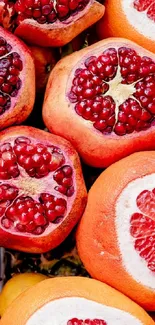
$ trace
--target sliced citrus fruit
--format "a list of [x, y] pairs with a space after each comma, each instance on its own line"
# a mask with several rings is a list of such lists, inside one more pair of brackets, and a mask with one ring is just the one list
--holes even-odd
[[91, 276], [108, 284], [114, 287], [128, 296], [137, 302], [147, 310], [155, 310], [155, 151], [143, 152], [133, 154], [112, 165], [104, 171], [94, 183], [89, 193], [88, 203], [77, 232], [77, 245], [79, 254], [87, 270]]
[[136, 42], [140, 45], [153, 52], [155, 52], [155, 17], [155, 0], [106, 0], [106, 9], [105, 16], [97, 24], [97, 33], [100, 39], [111, 36], [125, 37]]
[[0, 295], [0, 316], [2, 316], [5, 312], [8, 307], [12, 302], [15, 298], [16, 298], [23, 292], [37, 283], [44, 280], [48, 278], [48, 277], [42, 274], [36, 273], [24, 273], [22, 274], [18, 274], [14, 276], [9, 280], [8, 280], [4, 286]]
[[108, 286], [95, 280], [81, 277], [64, 277], [60, 278], [49, 279], [41, 282], [26, 291], [11, 304], [2, 318], [1, 325], [40, 325], [42, 324], [47, 325], [51, 324], [56, 325], [113, 325], [111, 324], [122, 325], [128, 324], [135, 325], [153, 325], [154, 323], [150, 316], [139, 306], [131, 300], [119, 292]]

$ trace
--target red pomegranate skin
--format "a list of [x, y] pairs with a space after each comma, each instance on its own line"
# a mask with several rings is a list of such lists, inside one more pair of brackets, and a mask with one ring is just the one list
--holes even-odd
[[[122, 84], [128, 87], [131, 83], [135, 84], [134, 91], [138, 97], [139, 94], [145, 92], [144, 80], [148, 86], [147, 91], [151, 96], [155, 96], [153, 90], [155, 87], [154, 72], [148, 77], [154, 79], [148, 84], [148, 80], [143, 77], [137, 80], [131, 80], [121, 79], [122, 83], [111, 88], [110, 81], [113, 81], [115, 76], [115, 62], [110, 66], [105, 64], [104, 69], [108, 68], [107, 73], [111, 73], [113, 77], [108, 77], [108, 81], [101, 77], [102, 73], [99, 69], [102, 69], [102, 64], [98, 65], [98, 69], [92, 65], [95, 72], [90, 73], [87, 66], [90, 59], [90, 68], [91, 70], [91, 58], [97, 60], [104, 51], [113, 51], [114, 55], [111, 60], [117, 61], [117, 55], [115, 55], [119, 49], [125, 48], [129, 48], [129, 51], [136, 51], [138, 60], [141, 62], [142, 57], [144, 61], [149, 59], [152, 63], [144, 64], [144, 70], [147, 72], [150, 67], [155, 70], [155, 55], [134, 43], [128, 40], [120, 38], [109, 38], [96, 43], [73, 54], [59, 61], [54, 68], [50, 75], [46, 89], [43, 107], [43, 119], [46, 126], [51, 132], [64, 137], [70, 141], [76, 149], [85, 163], [91, 166], [101, 168], [106, 167], [126, 156], [134, 152], [155, 149], [155, 130], [154, 121], [155, 107], [153, 103], [151, 105], [152, 113], [143, 107], [134, 108], [137, 114], [140, 109], [140, 119], [129, 130], [129, 125], [125, 121], [129, 119], [132, 124], [136, 122], [128, 112], [125, 114], [121, 112], [125, 109], [125, 105], [120, 106], [120, 111], [119, 116], [116, 115], [115, 104], [113, 97], [114, 91]], [[100, 113], [97, 114], [97, 107], [94, 106], [94, 99], [98, 96], [98, 100], [106, 97], [110, 88], [111, 92], [108, 99], [108, 106], [110, 103], [110, 120], [105, 115], [109, 114], [109, 107], [103, 106], [101, 113], [104, 117], [99, 119]], [[77, 104], [82, 100], [86, 101], [88, 98], [87, 112], [83, 106]], [[92, 120], [91, 112], [94, 108], [97, 116], [97, 120]], [[94, 76], [92, 87], [92, 80], [86, 80], [89, 72], [91, 75], [90, 79]], [[102, 83], [104, 80], [104, 85], [108, 84], [109, 89], [103, 88]], [[119, 89], [118, 95], [124, 95], [124, 91]], [[98, 91], [99, 95], [93, 98], [94, 91]], [[78, 74], [81, 68], [82, 77], [80, 78]], [[118, 117], [125, 120], [120, 124]], [[128, 76], [134, 78], [134, 73]], [[132, 97], [127, 96], [127, 101], [129, 97], [129, 102]], [[79, 82], [86, 84], [81, 86]], [[133, 67], [137, 69], [136, 63]], [[128, 56], [124, 60], [129, 60]], [[130, 65], [128, 61], [128, 70]], [[125, 98], [123, 103], [127, 102]], [[96, 80], [98, 84], [96, 88]], [[110, 57], [106, 58], [103, 59], [110, 59]], [[77, 84], [77, 78], [79, 83]], [[154, 97], [148, 97], [153, 99]], [[88, 87], [89, 93], [87, 92]]]
[[[35, 99], [35, 72], [34, 61], [32, 57], [31, 52], [27, 46], [20, 40], [14, 35], [8, 31], [0, 27], [0, 42], [2, 43], [5, 39], [6, 44], [0, 44], [0, 91], [4, 98], [4, 94], [9, 98], [10, 106], [3, 105], [0, 99], [0, 129], [3, 129], [14, 124], [19, 124], [26, 120], [26, 119], [30, 114], [33, 108], [34, 103]], [[14, 89], [17, 93], [14, 95], [10, 94], [9, 90], [3, 89], [3, 87], [8, 87], [9, 83], [6, 79], [11, 78], [19, 78], [20, 83], [20, 87], [18, 90]], [[12, 59], [12, 63], [9, 63], [9, 57], [17, 54], [22, 65], [21, 69], [16, 68], [16, 61], [14, 64]], [[15, 88], [16, 84], [13, 83], [13, 87], [11, 83], [10, 83], [11, 87]], [[6, 46], [10, 47], [6, 54]], [[15, 70], [12, 73], [12, 67]], [[3, 64], [5, 60], [5, 65]]]
[[33, 57], [34, 58], [35, 70], [36, 88], [36, 92], [38, 95], [43, 93], [45, 90], [48, 79], [49, 76], [51, 71], [58, 60], [59, 58], [59, 54], [57, 50], [52, 48], [47, 48], [36, 46], [29, 46], [30, 49]]
[[[53, 0], [44, 0], [41, 2], [32, 0], [33, 5], [31, 6], [29, 1], [21, 0], [23, 1], [15, 1], [15, 7], [14, 4], [10, 16], [7, 7], [10, 6], [8, 0], [5, 0], [6, 4], [3, 7], [4, 14], [0, 15], [0, 19], [2, 22], [2, 26], [13, 30], [16, 35], [21, 38], [28, 43], [33, 45], [37, 45], [45, 47], [57, 47], [62, 46], [68, 43], [79, 34], [90, 26], [98, 21], [104, 14], [105, 8], [102, 4], [95, 0], [85, 0], [82, 4], [82, 1], [69, 1], [72, 3], [69, 4], [65, 1], [61, 0], [57, 0], [55, 4], [53, 4]], [[76, 8], [80, 5], [84, 7], [80, 9]], [[44, 15], [40, 14], [44, 11]], [[68, 9], [70, 5], [69, 12]], [[49, 8], [49, 13], [47, 14]]]
[[[1, 194], [0, 203], [0, 246], [26, 252], [37, 253], [46, 252], [56, 247], [67, 237], [82, 215], [87, 201], [87, 194], [78, 154], [69, 142], [62, 138], [32, 127], [22, 126], [15, 126], [2, 131], [0, 135], [0, 190]], [[33, 168], [35, 170], [32, 177], [28, 175], [32, 173], [32, 169], [27, 172], [25, 165], [31, 158], [30, 169], [33, 158], [33, 164], [37, 164], [36, 152], [37, 148], [43, 146], [44, 152], [39, 154], [39, 159], [48, 158], [49, 154], [46, 149], [56, 148], [56, 160], [53, 160], [53, 152], [51, 155], [52, 166], [45, 176], [36, 176], [37, 167]], [[63, 179], [65, 185], [67, 180], [72, 180], [72, 186], [66, 187], [68, 195], [61, 193], [58, 188], [65, 188], [59, 185], [60, 177], [63, 169], [69, 174], [72, 169], [72, 177]], [[66, 209], [65, 212], [63, 210], [61, 217], [56, 218], [50, 214], [52, 201], [48, 200], [48, 195], [53, 196], [55, 202], [61, 201], [61, 206], [54, 207], [55, 211], [64, 209], [64, 201]], [[33, 214], [33, 218], [28, 219], [28, 212]], [[47, 197], [46, 201], [40, 200], [41, 197]], [[34, 220], [38, 226], [34, 230]], [[26, 209], [26, 199], [29, 204]], [[47, 164], [43, 167], [49, 166], [49, 159]], [[38, 214], [39, 209], [44, 212]], [[32, 206], [35, 202], [35, 211]], [[41, 224], [43, 219], [43, 227], [38, 225]], [[26, 140], [28, 144], [21, 143]], [[63, 159], [59, 165], [61, 156]], [[24, 151], [21, 152], [21, 145]], [[39, 164], [39, 168], [43, 165]], [[3, 174], [7, 171], [6, 175]]]

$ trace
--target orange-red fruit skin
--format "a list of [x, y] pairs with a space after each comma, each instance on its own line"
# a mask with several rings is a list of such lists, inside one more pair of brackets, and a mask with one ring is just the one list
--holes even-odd
[[155, 151], [151, 151], [149, 152], [143, 152], [135, 153], [123, 159], [106, 169], [98, 178], [93, 185], [89, 192], [87, 206], [78, 228], [77, 232], [76, 241], [79, 255], [88, 271], [92, 277], [97, 279], [110, 285], [128, 296], [140, 305], [147, 310], [154, 311], [155, 309], [155, 291], [137, 282], [125, 269], [121, 258], [115, 225], [115, 220], [116, 216], [115, 211], [116, 201], [119, 196], [125, 187], [133, 180], [150, 174], [155, 173]]
[[57, 58], [58, 54], [54, 49], [41, 47], [35, 46], [31, 45], [33, 46], [28, 45], [32, 53], [33, 59], [34, 57], [35, 71], [36, 87], [36, 91], [39, 95], [40, 91], [42, 93], [45, 89], [48, 79], [50, 73], [52, 69], [58, 60]]
[[[136, 28], [136, 23], [135, 21], [135, 26], [132, 26], [126, 16], [123, 10], [122, 0], [106, 0], [106, 8], [104, 18], [101, 18], [99, 22], [97, 22], [96, 28], [97, 34], [100, 40], [109, 37], [124, 37], [135, 42], [150, 51], [154, 53], [155, 53], [155, 51], [154, 40], [152, 40], [148, 38], [144, 35], [139, 32]], [[140, 12], [141, 17], [142, 23], [143, 21], [143, 13]]]
[[[8, 308], [1, 320], [1, 325], [25, 325], [30, 317], [37, 311], [42, 307], [52, 301], [63, 298], [68, 297], [79, 297], [83, 298], [111, 307], [119, 309], [128, 313], [136, 317], [137, 321], [139, 320], [143, 325], [153, 325], [154, 323], [150, 316], [139, 306], [127, 297], [107, 285], [93, 279], [86, 278], [82, 277], [60, 277], [42, 281], [36, 285], [26, 291], [11, 304]], [[20, 306], [20, 314], [19, 311], [19, 304]]]
[[[60, 244], [69, 234], [73, 228], [79, 220], [85, 208], [87, 197], [86, 187], [85, 187], [79, 158], [75, 150], [69, 142], [64, 139], [54, 135], [54, 136], [49, 133], [32, 127], [22, 126], [12, 127], [5, 130], [0, 133], [0, 143], [6, 140], [8, 141], [8, 138], [13, 136], [18, 137], [23, 136], [27, 137], [31, 137], [35, 139], [39, 142], [48, 143], [57, 146], [69, 156], [71, 162], [72, 162], [75, 175], [75, 189], [76, 193], [74, 201], [72, 207], [70, 211], [61, 224], [49, 233], [39, 236], [31, 235], [31, 237], [28, 233], [26, 237], [16, 233], [13, 234], [4, 230], [0, 227], [0, 246], [4, 247], [32, 253], [41, 253], [46, 252], [54, 248]], [[41, 179], [40, 182], [45, 182], [46, 180]], [[11, 184], [11, 181], [7, 182]], [[38, 194], [40, 193], [38, 188]]]
[[84, 14], [80, 16], [77, 20], [75, 16], [74, 20], [67, 24], [55, 25], [57, 24], [46, 24], [42, 25], [30, 19], [26, 19], [20, 23], [20, 25], [16, 28], [15, 33], [16, 35], [24, 40], [30, 44], [48, 47], [57, 47], [62, 46], [68, 43], [75, 37], [90, 26], [95, 23], [103, 16], [105, 11], [105, 7], [96, 1], [94, 0], [88, 9], [84, 10]]
[[68, 56], [58, 62], [52, 71], [48, 80], [47, 86], [44, 99], [43, 112], [43, 119], [46, 126], [51, 132], [64, 137], [70, 141], [79, 153], [85, 163], [95, 167], [106, 167], [122, 158], [127, 156], [132, 153], [138, 151], [155, 149], [155, 127], [153, 126], [144, 131], [136, 132], [123, 136], [117, 136], [116, 134], [104, 135], [93, 127], [91, 122], [84, 119], [77, 114], [74, 109], [74, 104], [72, 104], [67, 100], [66, 87], [68, 80], [73, 68], [78, 67], [78, 62], [80, 61], [89, 55], [93, 55], [93, 49], [100, 49], [104, 46], [115, 47], [115, 44], [119, 43], [130, 46], [137, 49], [142, 53], [149, 56], [153, 59], [155, 59], [154, 54], [145, 50], [129, 40], [120, 38], [108, 38], [110, 39], [103, 40]]
[[13, 108], [12, 106], [1, 115], [0, 116], [0, 130], [1, 130], [15, 124], [20, 124], [27, 119], [31, 112], [32, 111], [35, 99], [35, 72], [34, 61], [31, 53], [29, 49], [24, 43], [11, 33], [9, 31], [5, 30], [1, 27], [0, 28], [0, 36], [5, 38], [12, 46], [13, 47], [12, 51], [16, 51], [16, 48], [21, 57], [22, 61], [24, 57], [24, 68], [21, 74], [25, 71], [25, 77], [23, 82], [22, 80], [22, 89], [20, 92], [20, 96], [18, 93], [17, 101]]

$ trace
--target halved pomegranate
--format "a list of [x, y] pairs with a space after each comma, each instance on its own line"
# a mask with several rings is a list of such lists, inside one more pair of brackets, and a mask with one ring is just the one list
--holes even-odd
[[35, 71], [33, 59], [31, 55], [30, 51], [19, 39], [9, 32], [0, 27], [0, 129], [3, 129], [13, 124], [19, 124], [27, 118], [31, 112], [34, 104], [35, 94]]
[[60, 244], [66, 238], [81, 216], [86, 204], [86, 191], [81, 170], [80, 162], [76, 152], [69, 142], [61, 138], [35, 128], [24, 126], [13, 127], [4, 131], [0, 134], [0, 246], [2, 246], [29, 252], [44, 252], [49, 250]]
[[2, 0], [0, 6], [0, 22], [3, 27], [11, 29], [17, 35], [30, 43], [42, 46], [62, 46], [69, 42], [84, 30], [99, 20], [104, 14], [105, 7], [96, 0], [18, 0], [10, 2], [9, 0]]
[[105, 167], [135, 151], [155, 149], [155, 55], [132, 42], [128, 40], [119, 38], [110, 38], [102, 41], [69, 56], [58, 62], [51, 74], [49, 78], [45, 95], [43, 110], [43, 118], [45, 123], [49, 130], [70, 140], [81, 156], [86, 163], [98, 167]]

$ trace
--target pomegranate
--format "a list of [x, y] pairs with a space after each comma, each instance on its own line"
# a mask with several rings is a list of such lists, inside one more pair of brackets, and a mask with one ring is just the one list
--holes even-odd
[[34, 104], [35, 94], [35, 72], [33, 59], [29, 50], [21, 41], [17, 39], [14, 35], [0, 27], [0, 129], [3, 129], [13, 124], [19, 124], [27, 118], [31, 112]]
[[96, 0], [18, 0], [10, 2], [9, 0], [2, 0], [0, 8], [0, 23], [4, 28], [8, 28], [15, 32], [15, 34], [29, 43], [47, 47], [54, 46], [62, 46], [66, 44], [83, 31], [101, 18], [104, 14], [105, 7]]
[[49, 130], [70, 140], [81, 156], [84, 161], [88, 164], [97, 167], [105, 167], [122, 158], [136, 151], [155, 149], [155, 55], [132, 42], [128, 40], [119, 38], [111, 38], [99, 42], [76, 53], [74, 53], [58, 62], [52, 72], [49, 78], [44, 99], [43, 112], [43, 116], [44, 122]]
[[22, 126], [17, 126], [2, 131], [0, 135], [0, 245], [6, 247], [29, 252], [45, 252], [57, 246], [66, 238], [81, 216], [85, 207], [86, 201], [86, 191], [81, 170], [80, 162], [76, 152], [69, 142], [61, 138], [41, 130], [32, 127]]
[[45, 90], [45, 89], [49, 75], [52, 69], [58, 60], [59, 56], [56, 50], [57, 49], [46, 48], [35, 46], [29, 46], [30, 49], [32, 53], [32, 55], [34, 59], [35, 68], [36, 86], [36, 90], [37, 94], [42, 94]]
[[100, 319], [92, 319], [94, 320], [88, 319], [83, 320], [81, 319], [73, 318], [67, 322], [67, 325], [107, 325], [107, 324], [104, 320]]

